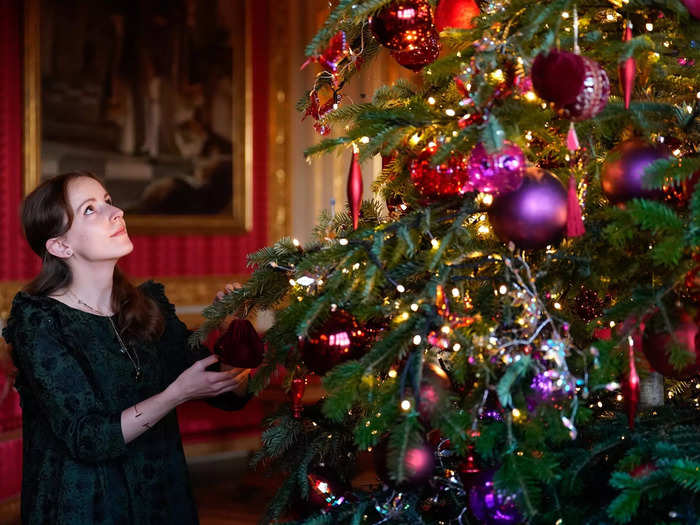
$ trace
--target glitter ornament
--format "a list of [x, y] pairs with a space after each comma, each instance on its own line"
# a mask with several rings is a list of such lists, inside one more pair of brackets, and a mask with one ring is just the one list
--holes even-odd
[[319, 375], [323, 375], [337, 365], [348, 360], [361, 357], [367, 351], [368, 336], [366, 332], [358, 323], [353, 316], [343, 310], [336, 310], [317, 328], [312, 330], [306, 338], [302, 338], [300, 342], [300, 349], [304, 363], [311, 370]]
[[635, 198], [657, 198], [663, 195], [660, 190], [649, 189], [645, 188], [643, 182], [645, 169], [655, 161], [667, 157], [659, 148], [639, 139], [630, 139], [619, 144], [609, 153], [602, 167], [601, 174], [601, 182], [603, 192], [612, 204], [622, 203]]
[[573, 53], [553, 50], [546, 54], [541, 52], [534, 60], [531, 76], [535, 91], [540, 98], [552, 102], [558, 109], [562, 117], [577, 121], [586, 120], [600, 113], [607, 103], [610, 92], [610, 85], [608, 77], [604, 69], [596, 62], [586, 57]]
[[522, 523], [522, 517], [517, 506], [515, 495], [509, 494], [503, 491], [496, 490], [493, 481], [495, 471], [491, 470], [483, 473], [476, 484], [469, 489], [469, 507], [472, 513], [479, 523], [490, 525], [504, 525]]
[[411, 161], [410, 166], [411, 180], [421, 195], [431, 202], [441, 198], [457, 196], [473, 190], [468, 173], [466, 156], [455, 152], [444, 162], [435, 166], [431, 165], [431, 158], [437, 150], [438, 146], [434, 144], [424, 149], [417, 158]]
[[519, 188], [523, 180], [523, 172], [526, 162], [525, 155], [518, 146], [505, 140], [501, 149], [489, 154], [482, 142], [476, 145], [470, 154], [467, 167], [469, 180], [475, 189], [481, 192], [495, 194], [509, 192]]
[[567, 193], [563, 185], [555, 176], [543, 169], [531, 167], [523, 171], [524, 179], [522, 184], [517, 190], [497, 196], [488, 212], [490, 222], [498, 237], [504, 242], [512, 242], [520, 248], [527, 249], [541, 248], [559, 242], [565, 233], [567, 221]]
[[406, 49], [391, 52], [392, 57], [402, 66], [414, 72], [418, 72], [428, 65], [432, 64], [438, 57], [441, 49], [441, 44], [439, 38], [439, 34], [433, 29], [420, 38], [417, 42]]
[[534, 375], [530, 385], [531, 391], [527, 398], [528, 409], [532, 412], [539, 406], [543, 404], [556, 404], [572, 397], [575, 392], [575, 380], [568, 374], [555, 370], [548, 370]]
[[603, 314], [604, 306], [604, 301], [601, 299], [596, 291], [588, 289], [582, 286], [580, 292], [574, 299], [574, 304], [573, 309], [574, 313], [585, 322], [589, 322], [599, 317]]
[[429, 33], [435, 31], [430, 4], [427, 0], [396, 0], [380, 10], [380, 11], [370, 18], [369, 23], [371, 30], [380, 44], [393, 51], [403, 51], [414, 48], [427, 38]]

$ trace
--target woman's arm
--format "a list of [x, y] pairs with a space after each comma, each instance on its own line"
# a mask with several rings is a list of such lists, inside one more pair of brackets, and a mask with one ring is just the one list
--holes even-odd
[[248, 370], [235, 369], [219, 372], [210, 372], [205, 369], [218, 361], [218, 356], [211, 355], [196, 362], [184, 372], [163, 391], [122, 411], [121, 416], [121, 426], [124, 442], [129, 443], [149, 429], [167, 414], [181, 403], [194, 399], [217, 396], [223, 393], [243, 390], [247, 388]]

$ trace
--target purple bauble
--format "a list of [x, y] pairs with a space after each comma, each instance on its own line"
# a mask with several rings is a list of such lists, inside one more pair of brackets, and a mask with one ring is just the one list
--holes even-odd
[[541, 248], [559, 241], [565, 233], [567, 220], [567, 193], [561, 182], [549, 172], [540, 168], [530, 167], [523, 171], [524, 178], [521, 186], [516, 190], [496, 197], [489, 211], [490, 222], [497, 236], [505, 242], [511, 241], [520, 248], [525, 249]]
[[485, 471], [469, 490], [469, 505], [472, 513], [479, 523], [491, 525], [504, 525], [521, 523], [522, 517], [516, 503], [516, 497], [495, 489], [493, 481], [494, 471]]
[[501, 149], [489, 155], [482, 143], [477, 144], [473, 149], [470, 155], [467, 169], [470, 181], [477, 190], [486, 193], [504, 193], [518, 189], [522, 183], [523, 177], [522, 172], [525, 166], [526, 160], [523, 152], [518, 146], [506, 140]]
[[662, 150], [644, 141], [637, 139], [632, 139], [621, 143], [610, 152], [602, 168], [601, 175], [602, 190], [612, 204], [621, 203], [636, 198], [660, 198], [662, 194], [661, 190], [646, 189], [643, 184], [644, 173], [646, 168], [653, 162], [666, 157]]

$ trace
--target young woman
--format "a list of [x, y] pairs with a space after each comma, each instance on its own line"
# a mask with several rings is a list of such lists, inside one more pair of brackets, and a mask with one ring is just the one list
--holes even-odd
[[164, 294], [163, 286], [150, 281], [134, 288], [117, 268], [116, 262], [133, 250], [121, 210], [115, 206], [99, 180], [89, 173], [68, 173], [46, 181], [25, 198], [22, 208], [22, 221], [26, 240], [42, 260], [41, 272], [15, 298], [4, 336], [12, 348], [12, 356], [18, 371], [16, 382], [23, 411], [23, 443], [22, 522], [28, 524], [198, 524], [174, 407], [190, 399], [207, 398], [210, 404], [226, 410], [240, 409], [246, 402], [248, 370], [217, 365], [225, 371], [208, 371], [219, 359], [204, 349], [191, 350], [187, 343], [188, 332]]

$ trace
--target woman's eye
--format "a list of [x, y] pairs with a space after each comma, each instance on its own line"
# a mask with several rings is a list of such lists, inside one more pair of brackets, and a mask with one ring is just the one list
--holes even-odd
[[94, 208], [92, 205], [88, 205], [85, 209], [84, 214], [87, 215], [94, 213]]
[[105, 202], [110, 205], [114, 204], [113, 203], [112, 199], [111, 198], [107, 198], [106, 200], [105, 198]]

